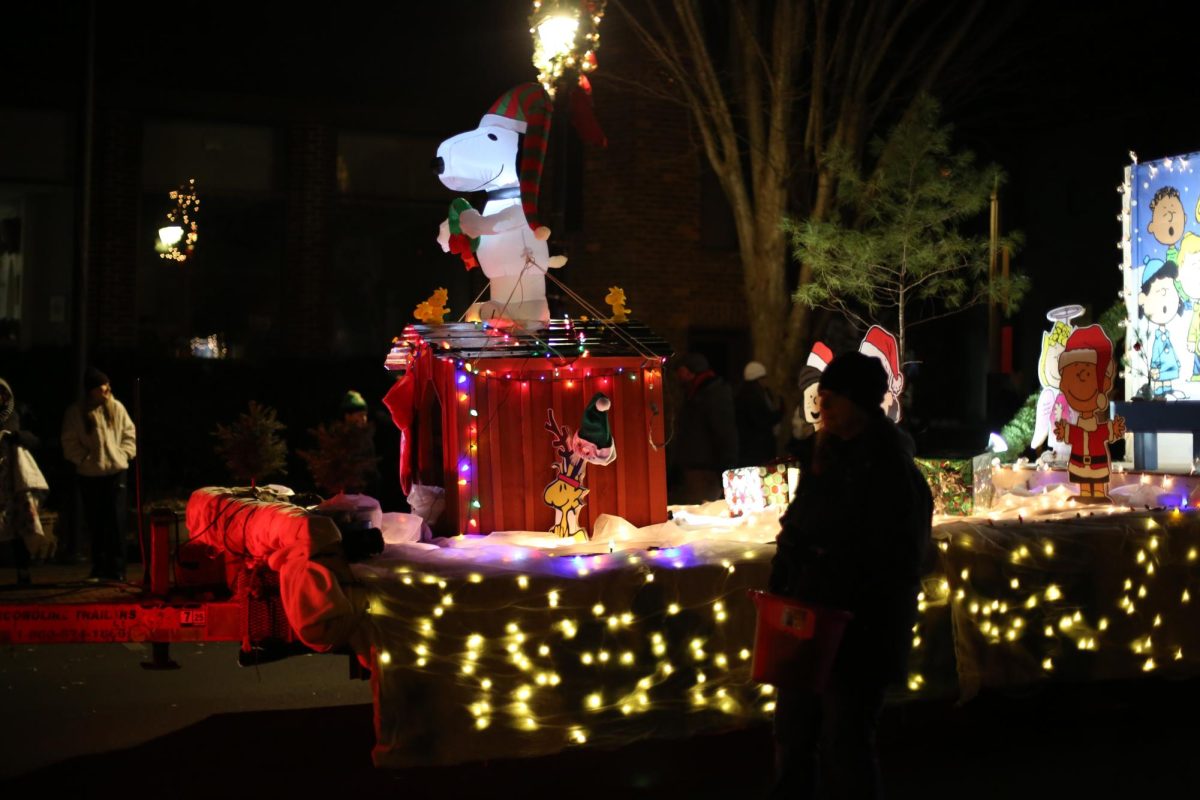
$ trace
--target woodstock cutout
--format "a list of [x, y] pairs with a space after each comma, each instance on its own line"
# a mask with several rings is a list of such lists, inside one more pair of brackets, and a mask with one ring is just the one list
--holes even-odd
[[439, 145], [434, 167], [442, 184], [458, 192], [487, 192], [487, 201], [481, 215], [462, 198], [455, 199], [446, 220], [441, 223], [438, 240], [444, 252], [459, 253], [468, 269], [478, 264], [490, 281], [490, 300], [470, 305], [464, 319], [537, 328], [550, 320], [545, 291], [545, 270], [565, 265], [565, 256], [550, 257], [546, 243], [551, 233], [539, 220], [537, 206], [553, 105], [543, 88], [534, 82], [519, 85], [501, 96], [481, 119], [478, 128], [449, 138]]

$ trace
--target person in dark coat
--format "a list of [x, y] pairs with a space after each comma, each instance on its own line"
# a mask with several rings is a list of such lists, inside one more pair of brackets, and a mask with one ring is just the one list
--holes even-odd
[[738, 465], [738, 438], [732, 392], [728, 384], [711, 369], [705, 355], [690, 352], [682, 358], [676, 368], [676, 374], [683, 386], [684, 397], [678, 411], [673, 435], [668, 446], [668, 459], [673, 480], [669, 492], [672, 504], [693, 504], [719, 499], [723, 496], [721, 472]]
[[781, 404], [765, 383], [767, 372], [764, 365], [756, 361], [751, 361], [745, 366], [743, 374], [744, 381], [735, 398], [736, 417], [739, 446], [738, 466], [756, 466], [769, 463], [777, 457], [776, 431], [782, 415]]
[[856, 352], [836, 358], [821, 376], [819, 392], [822, 426], [811, 449], [805, 449], [797, 494], [783, 518], [770, 580], [771, 592], [852, 613], [837, 654], [827, 688], [821, 693], [780, 687], [775, 719], [777, 781], [772, 797], [807, 798], [816, 796], [818, 783], [833, 797], [872, 798], [882, 796], [874, 736], [887, 685], [906, 676], [922, 561], [930, 539], [932, 508], [931, 492], [912, 459], [911, 440], [883, 415], [880, 404], [888, 381], [878, 361]]

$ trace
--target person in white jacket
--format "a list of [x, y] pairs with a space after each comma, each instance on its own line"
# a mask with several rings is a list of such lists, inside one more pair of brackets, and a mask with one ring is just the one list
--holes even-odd
[[39, 503], [49, 488], [31, 453], [22, 445], [20, 432], [15, 424], [16, 413], [12, 389], [6, 381], [0, 378], [0, 542], [10, 541], [19, 585], [29, 585], [32, 580], [30, 570], [31, 560], [52, 556], [55, 548], [55, 539], [43, 529], [38, 512]]
[[113, 397], [108, 377], [94, 367], [85, 372], [84, 399], [67, 409], [62, 428], [62, 445], [64, 456], [75, 465], [80, 487], [84, 522], [91, 539], [92, 580], [124, 580], [125, 562], [125, 525], [127, 513], [127, 471], [130, 460], [136, 456], [136, 430], [131, 418], [122, 403]]

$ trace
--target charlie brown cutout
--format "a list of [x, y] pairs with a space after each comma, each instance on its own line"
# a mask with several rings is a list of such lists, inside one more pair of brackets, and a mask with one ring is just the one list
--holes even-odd
[[1075, 424], [1062, 419], [1055, 423], [1055, 436], [1070, 445], [1068, 468], [1070, 482], [1080, 484], [1080, 502], [1106, 502], [1110, 468], [1109, 443], [1119, 440], [1125, 434], [1125, 421], [1120, 415], [1102, 423], [1101, 418], [1108, 406], [1108, 394], [1113, 390], [1115, 367], [1112, 356], [1112, 343], [1098, 324], [1075, 329], [1067, 340], [1065, 348], [1059, 356], [1060, 389], [1071, 408], [1079, 414]]

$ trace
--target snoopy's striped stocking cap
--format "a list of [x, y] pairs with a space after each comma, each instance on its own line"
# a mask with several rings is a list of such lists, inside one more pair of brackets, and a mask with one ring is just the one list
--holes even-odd
[[542, 225], [537, 210], [541, 177], [545, 162], [552, 111], [552, 103], [544, 89], [539, 83], [530, 82], [518, 85], [501, 96], [491, 107], [481, 120], [481, 126], [492, 125], [505, 128], [524, 135], [522, 150], [519, 156], [518, 169], [522, 206], [530, 227], [536, 230]]

